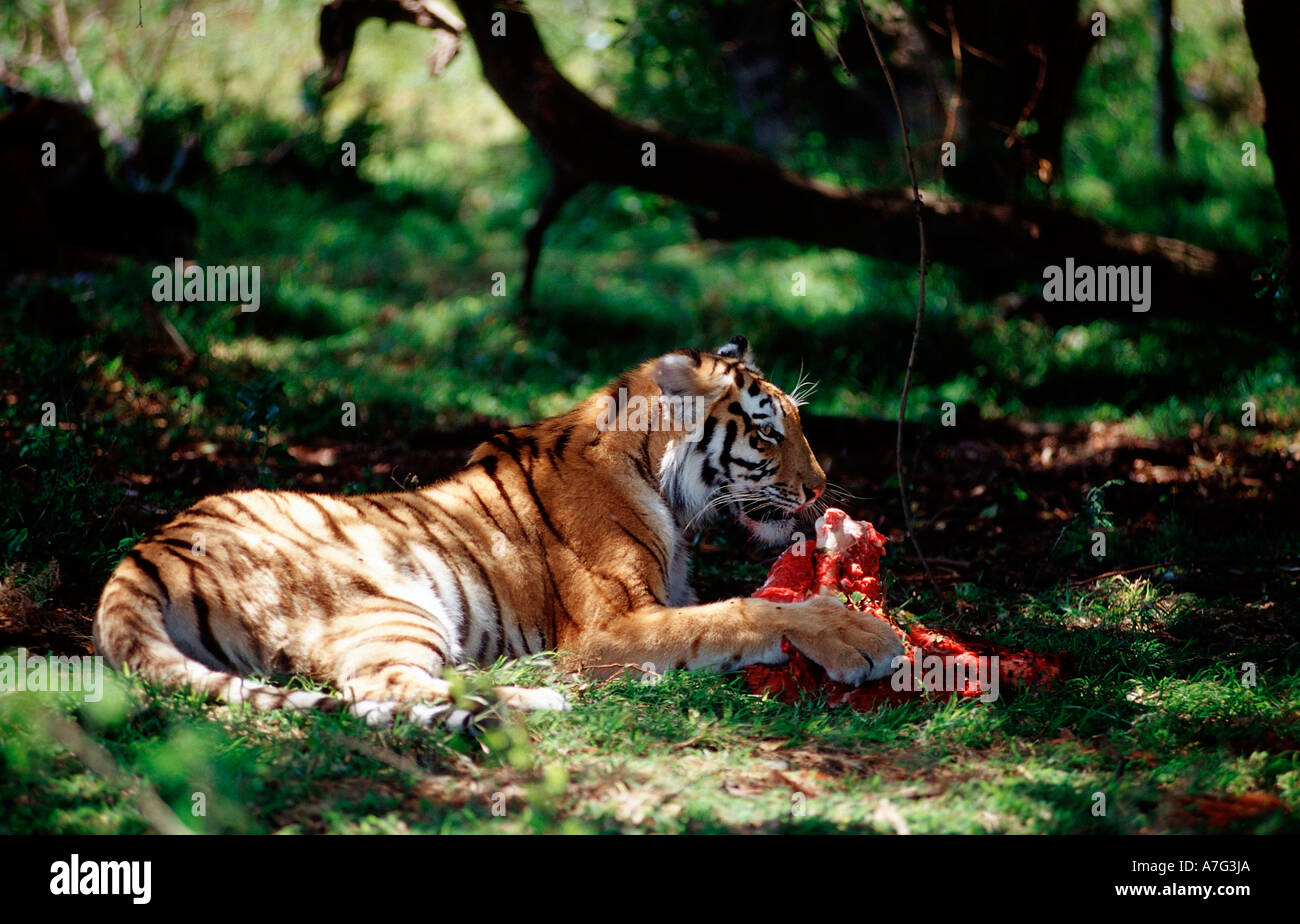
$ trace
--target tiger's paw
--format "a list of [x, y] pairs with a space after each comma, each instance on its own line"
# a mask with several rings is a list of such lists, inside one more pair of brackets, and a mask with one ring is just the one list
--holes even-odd
[[511, 710], [524, 711], [571, 711], [571, 707], [562, 693], [550, 688], [528, 688], [508, 686], [500, 686], [493, 688], [499, 701]]
[[879, 619], [855, 612], [833, 596], [815, 596], [801, 603], [789, 605], [787, 611], [791, 616], [784, 634], [801, 651], [824, 669], [832, 680], [854, 686], [890, 675], [894, 671], [893, 660], [904, 653], [902, 643], [891, 627]]
[[351, 704], [351, 711], [372, 728], [380, 728], [392, 726], [399, 716], [425, 728], [435, 728], [444, 727], [452, 731], [473, 733], [477, 730], [494, 726], [500, 723], [499, 711], [487, 698], [476, 696], [466, 696], [456, 703], [447, 702], [431, 703], [408, 703], [393, 701], [358, 700]]

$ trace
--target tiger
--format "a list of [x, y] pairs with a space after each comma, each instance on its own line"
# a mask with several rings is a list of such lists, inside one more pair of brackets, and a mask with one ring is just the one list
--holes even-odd
[[[476, 698], [454, 693], [455, 671], [555, 651], [576, 671], [631, 667], [722, 671], [784, 661], [783, 637], [841, 682], [855, 684], [887, 675], [902, 646], [890, 627], [828, 595], [793, 604], [742, 597], [700, 604], [689, 581], [691, 538], [703, 524], [730, 511], [765, 545], [788, 542], [800, 518], [813, 514], [828, 482], [802, 431], [798, 404], [756, 368], [747, 338], [737, 336], [715, 351], [677, 350], [640, 364], [566, 413], [495, 435], [475, 449], [464, 468], [444, 480], [413, 490], [356, 495], [257, 490], [208, 496], [141, 540], [122, 558], [102, 592], [93, 624], [93, 646], [109, 665], [165, 687], [187, 687], [219, 702], [262, 710], [348, 711], [376, 727], [403, 715], [418, 724], [471, 728], [481, 713], [571, 709], [557, 689], [499, 686]], [[281, 681], [297, 674], [333, 691], [287, 688]]]

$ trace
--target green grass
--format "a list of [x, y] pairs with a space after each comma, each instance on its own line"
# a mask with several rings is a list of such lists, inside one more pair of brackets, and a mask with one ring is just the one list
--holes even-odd
[[[348, 716], [257, 714], [204, 705], [187, 693], [162, 694], [137, 682], [116, 680], [94, 709], [39, 694], [12, 694], [0, 700], [0, 802], [8, 805], [0, 831], [139, 833], [147, 827], [122, 784], [108, 784], [40, 732], [42, 709], [76, 718], [132, 778], [155, 789], [187, 825], [199, 831], [300, 832], [617, 832], [891, 832], [1122, 833], [1198, 830], [1182, 807], [1196, 797], [1268, 793], [1285, 807], [1234, 828], [1243, 832], [1300, 831], [1300, 759], [1295, 748], [1300, 692], [1294, 654], [1230, 636], [1211, 652], [1198, 642], [1198, 622], [1235, 618], [1203, 600], [1117, 579], [1087, 593], [1052, 593], [1015, 602], [992, 635], [1009, 644], [1067, 651], [1074, 666], [1060, 688], [1006, 696], [991, 704], [935, 700], [859, 715], [812, 698], [792, 706], [749, 695], [737, 676], [672, 671], [655, 684], [632, 678], [583, 683], [540, 658], [495, 666], [473, 682], [558, 685], [571, 697], [572, 713], [534, 715], [521, 725], [512, 720], [476, 739], [408, 725], [375, 732]], [[1244, 687], [1239, 662], [1255, 659], [1258, 684]], [[1092, 815], [1093, 793], [1106, 793], [1106, 816]], [[207, 815], [194, 816], [195, 793], [203, 793]]]

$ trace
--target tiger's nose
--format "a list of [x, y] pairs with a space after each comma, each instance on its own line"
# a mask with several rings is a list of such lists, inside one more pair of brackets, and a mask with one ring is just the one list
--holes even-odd
[[804, 483], [803, 488], [805, 503], [810, 503], [818, 499], [824, 491], [824, 487], [820, 486], [811, 486]]

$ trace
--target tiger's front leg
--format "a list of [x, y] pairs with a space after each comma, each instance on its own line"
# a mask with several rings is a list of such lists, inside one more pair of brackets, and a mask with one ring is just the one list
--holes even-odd
[[779, 603], [756, 598], [735, 598], [710, 604], [674, 608], [654, 606], [584, 626], [570, 647], [582, 665], [651, 664], [654, 670], [712, 668], [726, 671], [754, 663], [777, 664], [787, 659], [779, 644], [783, 636], [824, 669], [833, 680], [854, 685], [890, 674], [894, 657], [903, 653], [903, 646], [888, 624], [850, 609], [834, 597], [819, 596], [800, 603]]

